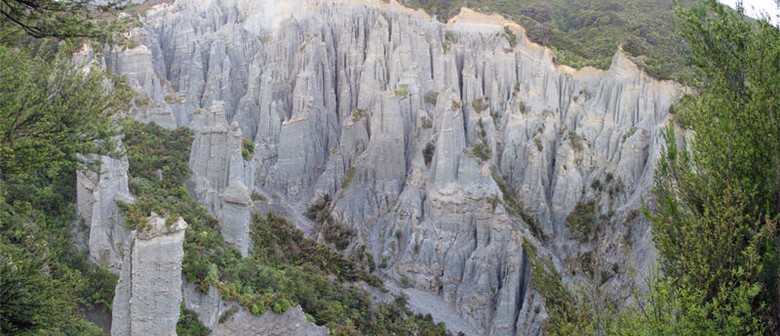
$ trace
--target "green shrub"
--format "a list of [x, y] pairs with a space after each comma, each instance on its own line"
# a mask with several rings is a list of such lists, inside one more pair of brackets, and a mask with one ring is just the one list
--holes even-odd
[[567, 216], [566, 221], [573, 238], [580, 241], [586, 241], [594, 239], [595, 237], [597, 226], [596, 219], [597, 221], [597, 207], [598, 203], [596, 199], [585, 202], [581, 202], [576, 205], [574, 210]]
[[583, 144], [584, 139], [578, 134], [574, 131], [568, 131], [568, 136], [572, 149], [577, 152], [581, 152], [584, 149]]
[[351, 118], [352, 122], [356, 122], [366, 117], [366, 112], [362, 109], [353, 109], [351, 113]]
[[492, 152], [490, 148], [490, 147], [483, 143], [477, 143], [472, 147], [471, 151], [472, 155], [473, 155], [482, 162], [487, 161], [491, 158]]
[[479, 114], [488, 109], [489, 107], [485, 98], [479, 98], [472, 101], [472, 107], [474, 108], [475, 112]]
[[400, 279], [400, 283], [402, 287], [406, 288], [410, 287], [410, 280], [408, 276], [404, 274], [405, 275], [401, 275]]
[[219, 325], [229, 321], [232, 317], [233, 315], [239, 311], [239, 307], [233, 306], [230, 308], [222, 314], [220, 316], [218, 320]]
[[504, 26], [504, 32], [511, 48], [515, 48], [517, 44], [517, 37], [514, 33], [509, 26]]
[[244, 159], [244, 160], [248, 161], [252, 160], [254, 154], [255, 148], [255, 144], [252, 140], [246, 139], [242, 139], [242, 155]]
[[200, 322], [197, 317], [196, 313], [186, 308], [182, 302], [180, 309], [180, 316], [176, 326], [176, 332], [178, 335], [197, 336], [205, 336], [210, 335], [211, 331]]
[[409, 89], [408, 84], [399, 84], [398, 88], [394, 90], [394, 94], [399, 97], [404, 98], [408, 97], [409, 92], [408, 89]]
[[341, 189], [346, 189], [350, 185], [353, 178], [356, 170], [356, 166], [350, 166], [347, 170], [341, 184]]
[[428, 104], [435, 105], [437, 101], [438, 97], [438, 92], [432, 91], [428, 91], [424, 96], [424, 101]]
[[264, 196], [256, 192], [252, 192], [251, 197], [252, 201], [257, 202], [266, 202], [267, 200], [268, 199]]
[[543, 148], [543, 145], [541, 139], [537, 138], [534, 138], [534, 142], [536, 146], [537, 150], [541, 152]]
[[623, 135], [622, 140], [622, 142], [624, 142], [633, 135], [634, 135], [637, 130], [637, 128], [633, 126]]
[[428, 129], [432, 128], [433, 124], [432, 120], [431, 119], [427, 117], [423, 117], [422, 120], [422, 128], [424, 129]]
[[598, 179], [594, 179], [591, 184], [591, 188], [597, 191], [602, 191], [603, 187], [600, 180]]

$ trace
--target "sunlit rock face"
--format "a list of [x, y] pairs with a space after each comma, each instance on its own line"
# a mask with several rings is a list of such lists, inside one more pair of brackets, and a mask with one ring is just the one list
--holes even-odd
[[[469, 334], [539, 334], [546, 314], [541, 296], [532, 285], [529, 260], [522, 247], [524, 240], [534, 245], [560, 269], [566, 284], [586, 280], [582, 260], [598, 260], [598, 269], [611, 275], [599, 285], [618, 299], [628, 293], [628, 263], [642, 271], [656, 259], [647, 224], [634, 212], [650, 188], [669, 108], [681, 89], [677, 84], [650, 79], [618, 51], [608, 71], [557, 66], [551, 51], [527, 41], [522, 28], [500, 18], [464, 11], [445, 25], [390, 1], [264, 1], [187, 1], [159, 4], [149, 9], [131, 35], [140, 45], [107, 53], [106, 64], [128, 78], [147, 100], [132, 113], [135, 118], [169, 127], [190, 126], [196, 134], [190, 165], [194, 173], [192, 185], [199, 201], [224, 221], [223, 235], [244, 252], [252, 192], [266, 196], [271, 210], [284, 213], [310, 234], [315, 226], [302, 215], [309, 203], [327, 194], [333, 199], [333, 217], [357, 231], [347, 253], [364, 244], [381, 267], [378, 272], [386, 279], [406, 285], [393, 287], [424, 299], [409, 301], [420, 311], [431, 305], [434, 318]], [[578, 204], [592, 201], [599, 228], [588, 238], [576, 240], [565, 220]], [[240, 137], [257, 144], [250, 161], [240, 158]]]
[[184, 233], [187, 223], [182, 219], [170, 221], [153, 214], [148, 218], [146, 228], [139, 231], [132, 231], [126, 243], [124, 261], [116, 289], [113, 303], [111, 335], [115, 336], [158, 335], [176, 335], [176, 325], [179, 319], [180, 307], [182, 301], [181, 280]]

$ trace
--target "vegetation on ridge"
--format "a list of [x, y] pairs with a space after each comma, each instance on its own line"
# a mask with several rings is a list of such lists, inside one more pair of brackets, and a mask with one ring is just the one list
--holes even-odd
[[445, 21], [459, 13], [461, 7], [468, 7], [486, 13], [498, 13], [524, 26], [530, 40], [556, 50], [557, 62], [575, 67], [592, 66], [604, 69], [609, 67], [613, 56], [621, 43], [626, 52], [644, 69], [657, 78], [687, 81], [691, 75], [685, 62], [689, 53], [676, 29], [676, 21], [673, 11], [674, 1], [656, 0], [645, 1], [633, 0], [624, 1], [590, 0], [586, 1], [566, 0], [533, 0], [521, 1], [499, 0], [400, 0], [403, 4], [416, 8], [421, 8]]

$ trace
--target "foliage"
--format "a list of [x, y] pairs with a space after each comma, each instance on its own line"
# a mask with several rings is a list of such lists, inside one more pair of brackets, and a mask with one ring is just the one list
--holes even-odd
[[353, 178], [356, 171], [356, 167], [355, 166], [351, 166], [346, 170], [345, 175], [341, 183], [341, 188], [344, 189], [348, 188], [351, 183]]
[[433, 122], [430, 118], [426, 117], [422, 117], [422, 121], [421, 125], [423, 129], [429, 129], [433, 127]]
[[769, 334], [780, 332], [778, 309], [778, 244], [777, 221], [780, 216], [780, 91], [780, 31], [763, 21], [751, 22], [714, 1], [704, 1], [704, 5], [677, 10], [685, 25], [682, 33], [691, 47], [697, 71], [696, 83], [699, 94], [682, 102], [679, 112], [695, 135], [685, 149], [679, 149], [673, 131], [669, 129], [666, 135], [666, 151], [656, 173], [657, 212], [644, 211], [651, 221], [664, 275], [659, 282], [670, 297], [683, 300], [670, 308], [691, 314], [676, 317], [679, 323], [689, 323], [704, 330], [715, 328], [722, 329], [722, 334], [756, 334], [766, 327]]
[[545, 322], [545, 332], [549, 335], [594, 335], [599, 322], [592, 312], [593, 303], [584, 292], [579, 295], [573, 294], [562, 282], [561, 274], [557, 271], [550, 258], [539, 255], [537, 250], [528, 240], [523, 240], [523, 249], [528, 256], [531, 267], [532, 281], [533, 285], [543, 297], [549, 317]]
[[242, 155], [245, 161], [251, 161], [253, 157], [255, 149], [255, 143], [251, 140], [242, 138]]
[[186, 308], [183, 302], [180, 309], [180, 316], [176, 326], [176, 331], [177, 335], [190, 336], [206, 336], [210, 335], [211, 331], [202, 324], [198, 319], [196, 313]]
[[487, 161], [491, 158], [492, 152], [489, 146], [483, 143], [477, 143], [472, 147], [471, 151], [472, 155], [473, 155], [482, 162]]
[[107, 38], [126, 22], [116, 19], [117, 10], [126, 7], [128, 2], [124, 0], [112, 1], [107, 1], [98, 6], [94, 2], [78, 0], [5, 0], [0, 3], [0, 27], [5, 31], [16, 29], [20, 29], [25, 33], [36, 38], [52, 37], [62, 39], [66, 38], [83, 37], [103, 39]]
[[[173, 166], [161, 173], [155, 173], [156, 167], [160, 167], [171, 158], [188, 155], [191, 136], [184, 130], [168, 131], [153, 125], [130, 123], [125, 126], [128, 156], [130, 160], [132, 187], [137, 202], [127, 206], [128, 212], [146, 213], [152, 204], [165, 211], [183, 217], [189, 225], [185, 233], [183, 271], [189, 281], [197, 284], [204, 291], [213, 286], [225, 299], [233, 300], [257, 316], [269, 310], [279, 313], [294, 305], [301, 305], [304, 311], [312, 316], [317, 324], [328, 326], [336, 334], [381, 335], [406, 334], [447, 335], [444, 326], [414, 314], [406, 307], [393, 304], [372, 303], [368, 292], [353, 283], [361, 281], [382, 288], [381, 279], [369, 273], [374, 263], [364, 248], [357, 248], [350, 259], [324, 245], [307, 238], [286, 219], [272, 213], [265, 216], [254, 216], [249, 233], [255, 245], [247, 258], [242, 258], [240, 252], [226, 243], [219, 231], [219, 222], [187, 195], [182, 186], [189, 173], [186, 166]], [[307, 215], [325, 222], [330, 218], [330, 197], [314, 202]], [[185, 309], [177, 327], [184, 333], [201, 335], [205, 332]], [[159, 142], [168, 144], [160, 151], [149, 150]]]
[[504, 26], [504, 32], [507, 37], [508, 42], [511, 48], [514, 48], [517, 44], [517, 37], [513, 31], [508, 26]]
[[594, 239], [596, 233], [597, 225], [596, 221], [598, 216], [596, 214], [598, 202], [594, 199], [587, 202], [581, 202], [576, 205], [574, 210], [567, 216], [566, 221], [573, 238], [582, 241], [588, 241]]
[[574, 131], [569, 131], [568, 134], [568, 139], [571, 145], [572, 149], [576, 152], [580, 152], [584, 149], [583, 144], [584, 139], [578, 134]]
[[475, 112], [479, 114], [488, 109], [489, 107], [485, 98], [479, 98], [472, 101], [472, 107], [474, 108]]
[[4, 304], [0, 305], [0, 331], [5, 334], [14, 334], [37, 330], [55, 330], [63, 325], [74, 308], [72, 302], [67, 301], [68, 296], [60, 292], [65, 286], [61, 279], [56, 279], [45, 272], [46, 264], [44, 257], [40, 255], [26, 256], [23, 249], [9, 245], [3, 244], [0, 247], [0, 290], [0, 301]]
[[424, 96], [424, 101], [428, 104], [435, 105], [437, 101], [439, 93], [434, 91], [428, 91]]
[[[117, 132], [111, 121], [111, 117], [117, 109], [125, 107], [129, 100], [130, 92], [123, 82], [94, 67], [88, 71], [83, 71], [70, 63], [66, 52], [56, 56], [34, 55], [27, 49], [11, 49], [0, 45], [0, 97], [0, 177], [4, 179], [17, 178], [21, 175], [39, 172], [51, 176], [61, 171], [74, 170], [80, 162], [76, 155], [92, 153], [110, 154], [114, 148], [112, 138]], [[114, 84], [107, 88], [106, 81]]]
[[394, 94], [399, 97], [404, 98], [405, 98], [409, 95], [409, 91], [408, 84], [399, 84], [398, 88], [394, 90]]
[[621, 143], [623, 143], [628, 139], [634, 135], [638, 129], [634, 126], [633, 126], [628, 130], [626, 132], [622, 138]]
[[683, 99], [674, 108], [692, 136], [678, 139], [672, 124], [664, 134], [666, 147], [656, 171], [653, 203], [645, 205], [643, 212], [651, 221], [654, 242], [659, 252], [660, 272], [649, 283], [649, 292], [645, 295], [635, 294], [635, 303], [608, 317], [615, 323], [601, 325], [597, 332], [619, 335], [660, 335], [675, 334], [698, 335], [776, 335], [780, 330], [778, 307], [778, 255], [780, 243], [776, 222], [780, 216], [780, 77], [780, 31], [763, 21], [750, 21], [713, 0], [708, 0], [691, 7], [679, 7], [677, 11], [684, 24], [683, 35], [691, 48], [696, 77], [694, 81], [696, 94]]
[[[125, 214], [125, 225], [132, 229], [145, 229], [146, 219], [153, 212], [165, 217], [176, 218], [182, 215], [187, 223], [191, 223], [185, 215], [191, 213], [198, 207], [190, 198], [183, 186], [190, 174], [187, 164], [189, 160], [189, 153], [192, 141], [192, 136], [189, 130], [182, 128], [172, 131], [166, 130], [154, 124], [146, 124], [127, 120], [124, 124], [125, 138], [125, 145], [130, 165], [129, 173], [132, 178], [130, 182], [130, 191], [137, 196], [136, 201], [131, 205], [119, 203]], [[200, 219], [203, 215], [199, 214], [193, 217]]]
[[331, 243], [339, 250], [344, 250], [349, 244], [355, 233], [352, 229], [344, 225], [331, 216], [331, 197], [327, 194], [310, 205], [307, 211], [306, 215], [317, 223], [320, 233], [321, 231], [326, 242]]
[[[70, 62], [73, 46], [66, 42], [57, 43], [46, 40], [27, 40], [28, 44], [6, 45], [18, 33], [7, 16], [0, 20], [3, 31], [0, 37], [0, 152], [0, 334], [38, 335], [42, 334], [101, 335], [100, 328], [82, 319], [82, 312], [87, 309], [110, 310], [117, 278], [104, 268], [89, 262], [83, 252], [78, 252], [69, 239], [74, 218], [75, 178], [77, 168], [90, 169], [98, 167], [98, 161], [88, 164], [80, 159], [95, 154], [116, 154], [112, 139], [117, 129], [111, 126], [111, 118], [118, 110], [127, 106], [130, 94], [123, 81], [109, 75], [98, 67], [80, 68]], [[3, 2], [0, 11], [8, 10], [9, 2]]]
[[366, 117], [366, 112], [362, 109], [354, 109], [351, 113], [351, 118], [352, 122], [356, 122]]

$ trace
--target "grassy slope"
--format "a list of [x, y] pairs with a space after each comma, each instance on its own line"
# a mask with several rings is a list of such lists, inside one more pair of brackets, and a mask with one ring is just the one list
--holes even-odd
[[531, 40], [557, 50], [559, 62], [577, 67], [588, 65], [606, 69], [618, 47], [622, 42], [626, 51], [633, 56], [636, 62], [657, 78], [685, 81], [689, 74], [685, 66], [685, 56], [688, 52], [682, 40], [675, 31], [673, 7], [673, 2], [669, 0], [627, 0], [623, 1], [595, 0], [580, 1], [574, 0], [398, 0], [409, 6], [424, 9], [432, 14], [437, 14], [440, 20], [445, 20], [457, 14], [461, 6], [466, 6], [487, 13], [498, 13], [516, 21], [525, 27]]

